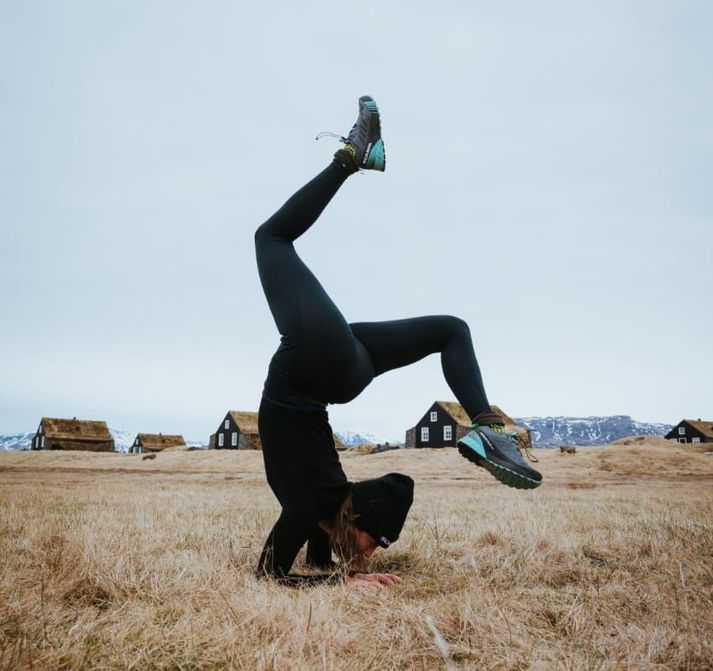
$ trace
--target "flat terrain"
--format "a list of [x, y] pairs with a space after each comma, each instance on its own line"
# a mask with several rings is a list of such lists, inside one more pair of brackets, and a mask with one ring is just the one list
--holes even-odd
[[403, 585], [375, 595], [333, 586], [294, 590], [256, 579], [252, 572], [264, 539], [279, 511], [263, 476], [261, 453], [225, 451], [170, 451], [144, 462], [140, 455], [43, 452], [0, 453], [0, 669], [420, 669], [713, 669], [713, 457], [655, 438], [602, 448], [582, 449], [572, 456], [552, 450], [536, 450], [546, 482], [538, 491], [522, 492], [504, 487], [450, 450], [403, 450], [371, 455], [343, 454], [342, 461], [349, 477], [356, 480], [401, 470], [416, 479], [416, 499], [400, 541], [391, 549], [377, 552], [370, 568], [400, 574]]

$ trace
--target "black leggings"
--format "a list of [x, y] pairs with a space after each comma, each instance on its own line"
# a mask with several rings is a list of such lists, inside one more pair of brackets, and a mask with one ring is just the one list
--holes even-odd
[[291, 197], [255, 234], [257, 260], [260, 279], [271, 311], [281, 336], [281, 345], [272, 359], [265, 389], [266, 397], [280, 401], [300, 399], [325, 403], [345, 403], [356, 397], [377, 375], [415, 362], [433, 353], [440, 353], [443, 372], [448, 385], [471, 419], [491, 413], [473, 348], [469, 328], [463, 320], [450, 316], [429, 316], [381, 322], [348, 323], [313, 274], [296, 253], [293, 242], [313, 224], [349, 174], [336, 163], [332, 163]]

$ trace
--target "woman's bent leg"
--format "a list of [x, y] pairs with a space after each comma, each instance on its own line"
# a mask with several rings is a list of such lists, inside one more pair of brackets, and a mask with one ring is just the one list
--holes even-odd
[[463, 320], [450, 316], [428, 316], [381, 322], [366, 322], [349, 324], [355, 337], [362, 343], [372, 359], [376, 375], [416, 362], [433, 353], [440, 353], [443, 372], [446, 382], [471, 419], [482, 424], [501, 424], [502, 420], [491, 410], [484, 387], [480, 370], [475, 356], [469, 328]]
[[313, 224], [350, 173], [337, 163], [333, 163], [291, 197], [270, 219], [258, 228], [255, 235], [256, 255], [260, 278], [270, 309], [282, 338], [282, 345], [273, 359], [272, 371], [295, 391], [322, 401], [329, 401], [330, 386], [341, 370], [351, 366], [356, 355], [356, 343], [345, 319], [315, 276], [299, 257], [292, 242]]
[[297, 337], [302, 327], [297, 301], [299, 296], [314, 293], [319, 302], [330, 311], [336, 310], [317, 279], [302, 261], [293, 246], [293, 242], [313, 224], [347, 178], [348, 173], [334, 162], [294, 194], [277, 212], [258, 228], [255, 234], [256, 256], [260, 280], [270, 308], [280, 333], [284, 336]]

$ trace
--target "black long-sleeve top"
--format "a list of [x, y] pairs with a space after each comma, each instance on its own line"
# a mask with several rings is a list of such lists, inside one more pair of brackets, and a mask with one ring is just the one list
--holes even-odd
[[328, 537], [319, 527], [319, 521], [332, 518], [349, 493], [351, 486], [340, 464], [326, 410], [317, 406], [303, 409], [285, 406], [263, 398], [259, 410], [259, 428], [267, 480], [282, 507], [281, 514], [269, 535], [258, 564], [258, 574], [274, 577], [287, 584], [311, 584], [337, 578], [333, 576], [297, 576], [289, 573], [292, 565], [303, 544], [308, 543], [308, 559], [317, 566], [328, 567], [331, 561], [331, 549]]

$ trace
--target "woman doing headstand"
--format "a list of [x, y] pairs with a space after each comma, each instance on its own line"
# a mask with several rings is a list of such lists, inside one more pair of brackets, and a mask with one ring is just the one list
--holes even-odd
[[[348, 323], [316, 278], [295, 252], [293, 242], [309, 229], [348, 177], [359, 170], [385, 171], [385, 158], [377, 104], [367, 95], [359, 99], [359, 115], [342, 148], [335, 153], [333, 162], [291, 197], [271, 218], [257, 229], [255, 239], [259, 276], [282, 342], [271, 360], [259, 412], [259, 427], [267, 479], [282, 508], [259, 559], [258, 573], [293, 585], [340, 578], [337, 573], [314, 578], [289, 574], [299, 549], [307, 542], [307, 563], [320, 568], [333, 568], [332, 548], [347, 565], [354, 558], [370, 556], [377, 547], [388, 547], [398, 538], [413, 499], [413, 479], [393, 472], [380, 478], [350, 484], [341, 468], [326, 410], [328, 403], [345, 403], [355, 398], [377, 376], [439, 352], [446, 382], [473, 422], [472, 431], [457, 443], [461, 454], [512, 487], [533, 488], [541, 484], [541, 475], [524, 461], [515, 438], [503, 430], [501, 418], [491, 410], [473, 349], [469, 328], [463, 320], [450, 316], [428, 316], [384, 322]], [[399, 580], [393, 576], [379, 575], [375, 578], [386, 585]], [[360, 574], [351, 580], [369, 580]]]

